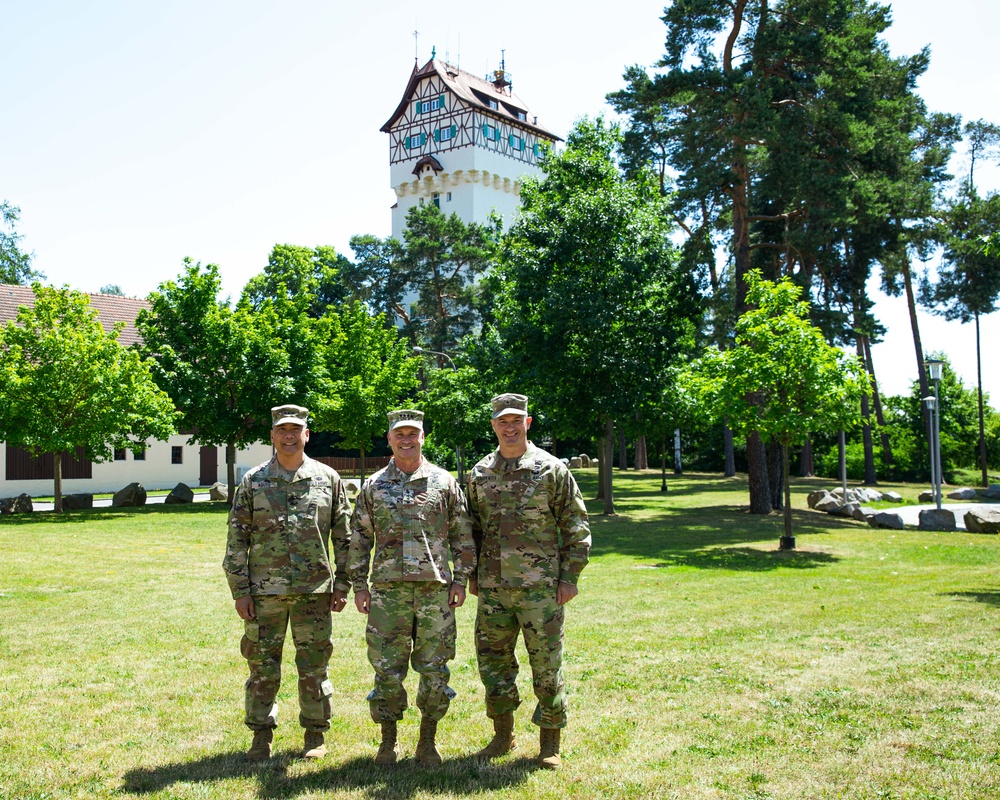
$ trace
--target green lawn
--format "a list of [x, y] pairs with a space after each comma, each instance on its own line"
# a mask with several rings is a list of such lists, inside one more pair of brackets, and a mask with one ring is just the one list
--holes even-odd
[[[241, 724], [244, 665], [237, 648], [241, 629], [220, 568], [225, 536], [225, 509], [213, 503], [1, 518], [0, 529], [0, 798], [370, 798], [384, 800], [436, 797], [539, 798], [995, 798], [1000, 796], [1000, 664], [996, 652], [1000, 615], [999, 537], [960, 533], [879, 531], [805, 510], [805, 493], [828, 482], [798, 480], [792, 490], [797, 551], [777, 551], [782, 519], [747, 516], [745, 480], [707, 476], [671, 477], [663, 495], [658, 474], [615, 473], [618, 517], [603, 519], [592, 501], [594, 556], [568, 613], [566, 666], [571, 705], [561, 771], [536, 770], [530, 758], [537, 750], [528, 676], [522, 673], [522, 694], [529, 698], [516, 716], [520, 750], [490, 766], [470, 757], [489, 737], [472, 645], [474, 602], [459, 611], [459, 648], [451, 682], [459, 694], [439, 730], [444, 767], [428, 771], [412, 762], [419, 718], [412, 708], [400, 728], [405, 760], [390, 770], [371, 765], [378, 734], [364, 703], [371, 681], [360, 615], [350, 609], [335, 619], [332, 677], [336, 693], [330, 756], [319, 762], [300, 761], [293, 662], [287, 657], [275, 759], [265, 766], [249, 766], [241, 757], [251, 738]], [[595, 494], [596, 474], [580, 472], [585, 497]], [[894, 487], [909, 498], [919, 487]]]

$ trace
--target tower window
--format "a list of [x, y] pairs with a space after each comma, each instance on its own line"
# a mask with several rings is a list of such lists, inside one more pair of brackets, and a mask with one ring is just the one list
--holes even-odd
[[490, 109], [492, 109], [497, 110], [499, 107], [497, 101], [493, 100], [488, 100], [488, 105]]
[[452, 192], [448, 191], [450, 192], [447, 192], [447, 196], [446, 198], [447, 202], [451, 202], [452, 200]]
[[511, 147], [515, 150], [520, 151], [524, 150], [525, 144], [524, 140], [522, 137], [511, 134], [509, 136], [509, 143]]
[[435, 192], [432, 196], [432, 200], [435, 207], [440, 208], [440, 193]]
[[483, 130], [486, 140], [491, 141], [498, 141], [499, 137], [499, 132], [497, 127], [486, 124], [483, 126]]
[[405, 143], [406, 149], [415, 149], [424, 145], [426, 141], [426, 133], [419, 133], [421, 134], [416, 134], [406, 137]]
[[451, 140], [457, 133], [457, 126], [453, 125], [447, 127], [436, 129], [434, 136], [436, 142], [439, 142]]
[[445, 106], [444, 95], [443, 95], [427, 100], [422, 101], [418, 100], [415, 104], [415, 109], [417, 114], [427, 113], [438, 110]]

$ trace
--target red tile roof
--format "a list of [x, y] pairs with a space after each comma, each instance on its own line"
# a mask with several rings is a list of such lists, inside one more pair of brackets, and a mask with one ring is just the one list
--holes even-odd
[[[124, 347], [140, 342], [140, 337], [135, 325], [135, 320], [140, 310], [149, 307], [147, 300], [117, 296], [89, 293], [90, 304], [96, 311], [105, 330], [110, 331], [114, 324], [121, 321], [126, 323], [118, 340]], [[16, 319], [19, 306], [33, 306], [34, 296], [30, 286], [0, 284], [0, 324]]]

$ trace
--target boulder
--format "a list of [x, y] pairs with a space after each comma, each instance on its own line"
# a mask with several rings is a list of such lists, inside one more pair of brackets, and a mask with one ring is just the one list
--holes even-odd
[[954, 513], [950, 510], [924, 509], [919, 512], [919, 520], [918, 529], [926, 531], [955, 531], [957, 527]]
[[863, 502], [873, 503], [881, 501], [883, 498], [883, 494], [877, 490], [867, 487], [858, 490], [859, 496], [863, 497]]
[[995, 534], [1000, 533], [1000, 508], [978, 508], [968, 511], [964, 516], [965, 529], [970, 532]]
[[579, 457], [581, 461], [583, 468], [589, 468], [591, 465], [591, 460], [589, 456], [584, 453], [580, 453]]
[[807, 497], [807, 503], [809, 508], [814, 509], [819, 502], [829, 497], [832, 497], [831, 493], [826, 490], [815, 490], [817, 491], [810, 492]]
[[89, 493], [77, 493], [63, 496], [63, 510], [84, 510], [93, 508], [93, 494]]
[[921, 492], [918, 498], [918, 502], [923, 503], [935, 502], [936, 500], [935, 494], [933, 490], [926, 490]]
[[973, 500], [976, 498], [977, 494], [976, 490], [968, 487], [964, 487], [948, 493], [947, 496], [949, 499], [962, 500]]
[[895, 491], [890, 491], [883, 494], [883, 499], [886, 501], [896, 503], [903, 503], [903, 497]]
[[875, 515], [876, 513], [875, 509], [867, 506], [858, 506], [852, 514], [853, 518], [863, 522], [867, 522], [869, 518]]
[[827, 498], [821, 500], [814, 505], [815, 510], [823, 512], [832, 513], [843, 506], [843, 504], [840, 499], [830, 494]]
[[582, 461], [579, 457], [575, 457], [570, 459], [569, 464], [569, 469], [581, 469], [583, 466]]
[[194, 502], [194, 492], [190, 487], [183, 483], [178, 483], [170, 492], [165, 499], [165, 504], [188, 504]]
[[31, 496], [26, 493], [23, 493], [15, 497], [7, 498], [0, 500], [0, 513], [6, 514], [33, 513], [33, 506]]
[[114, 494], [112, 502], [112, 507], [136, 507], [145, 505], [146, 501], [146, 492], [143, 486], [139, 482], [134, 482], [119, 490]]
[[889, 512], [879, 512], [868, 518], [868, 524], [874, 528], [902, 530], [905, 526], [901, 515]]
[[1000, 484], [990, 484], [989, 487], [982, 491], [983, 496], [989, 499], [1000, 499]]
[[352, 500], [357, 497], [360, 491], [360, 484], [357, 480], [349, 479], [343, 482], [344, 484], [345, 492], [348, 498]]
[[209, 494], [210, 501], [228, 501], [228, 487], [224, 484], [217, 482], [210, 487]]
[[835, 509], [828, 511], [829, 514], [835, 516], [853, 518], [855, 513], [860, 507], [857, 503], [849, 502]]

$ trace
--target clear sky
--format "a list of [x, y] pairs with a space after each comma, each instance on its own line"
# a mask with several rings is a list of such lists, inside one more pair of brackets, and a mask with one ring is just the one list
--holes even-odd
[[[96, 292], [103, 284], [119, 284], [128, 295], [144, 296], [162, 281], [178, 276], [184, 256], [220, 265], [226, 291], [235, 297], [249, 277], [263, 269], [273, 244], [332, 245], [351, 257], [348, 240], [358, 232], [388, 236], [393, 193], [389, 185], [388, 137], [378, 131], [400, 100], [417, 53], [422, 65], [432, 50], [476, 74], [495, 69], [504, 50], [514, 90], [546, 127], [564, 135], [578, 116], [610, 113], [603, 96], [621, 86], [623, 68], [631, 64], [652, 65], [663, 53], [662, 1], [626, 0], [611, 4], [586, 0], [573, 4], [527, 2], [436, 4], [375, 0], [364, 3], [310, 0], [276, 3], [259, 0], [174, 0], [167, 2], [36, 0], [0, 0], [4, 44], [0, 51], [0, 198], [21, 207], [23, 242], [50, 283]], [[930, 108], [1000, 122], [1000, 75], [992, 57], [1000, 24], [1000, 5], [989, 0], [951, 0], [945, 10], [937, 0], [895, 0], [888, 40], [893, 53], [902, 56], [929, 44], [933, 60], [919, 87]], [[885, 392], [902, 393], [917, 373], [903, 300], [884, 299], [876, 311], [890, 333], [874, 352], [876, 371]], [[967, 383], [975, 382], [973, 328], [921, 315], [924, 349], [945, 351]], [[1000, 339], [1000, 313], [984, 324], [984, 385], [1000, 406], [1000, 370], [990, 357], [992, 343]], [[1000, 172], [984, 169], [978, 182], [982, 191], [1000, 188]]]

